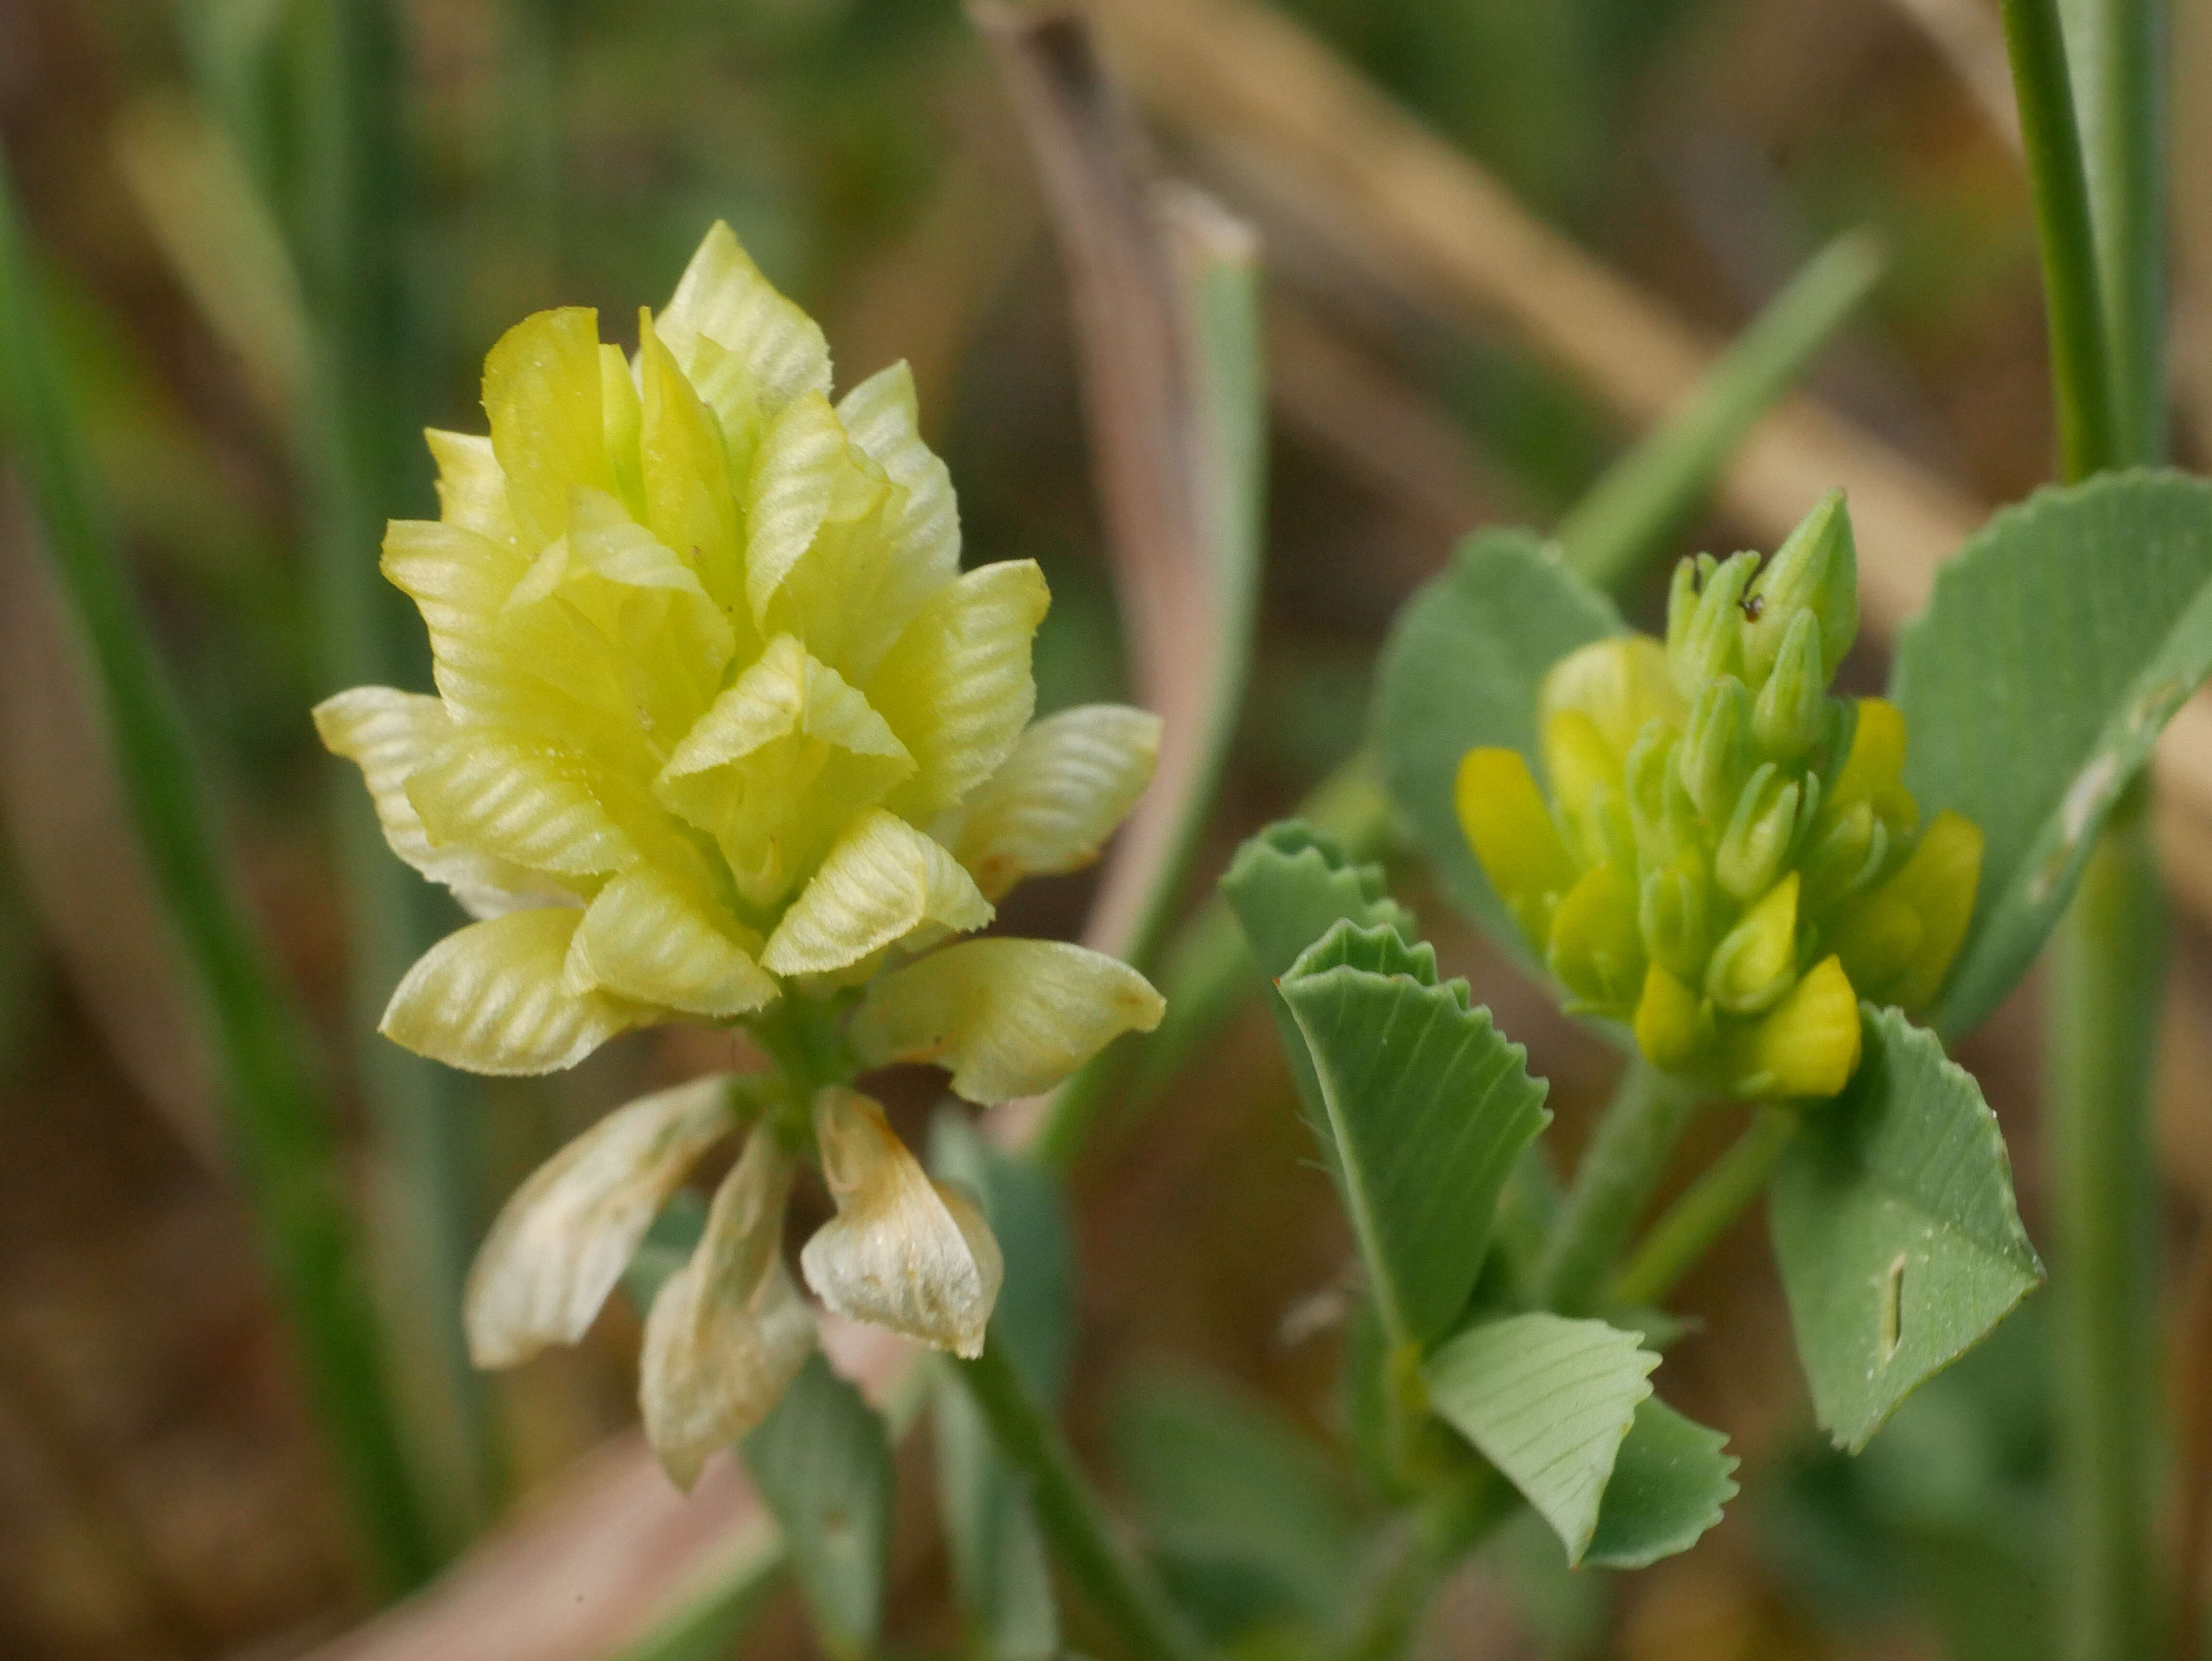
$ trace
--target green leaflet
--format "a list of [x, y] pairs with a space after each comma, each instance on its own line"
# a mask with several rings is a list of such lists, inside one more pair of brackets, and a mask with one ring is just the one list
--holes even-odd
[[1739, 1460], [1723, 1452], [1726, 1437], [1684, 1417], [1654, 1396], [1640, 1402], [1614, 1462], [1583, 1561], [1619, 1569], [1641, 1568], [1688, 1548], [1721, 1518], [1723, 1506], [1739, 1491], [1732, 1476]]
[[1809, 1109], [1807, 1126], [1785, 1154], [1771, 1189], [1771, 1230], [1797, 1342], [1820, 1421], [1840, 1446], [1856, 1453], [1912, 1390], [1981, 1340], [2044, 1276], [2014, 1208], [2008, 1155], [1996, 1121], [1969, 1074], [1945, 1057], [1939, 1040], [1896, 1012], [1861, 1006], [1865, 1057], [1848, 1089], [1831, 1104]]
[[1546, 1086], [1526, 1077], [1523, 1052], [1493, 1031], [1486, 1011], [1470, 1011], [1464, 982], [1437, 985], [1433, 949], [1385, 928], [1360, 929], [1346, 921], [1310, 946], [1282, 982], [1297, 1041], [1292, 1053], [1322, 1066], [1327, 1143], [1338, 1153], [1347, 1202], [1367, 1243], [1370, 1281], [1397, 1330], [1425, 1343], [1459, 1317], [1480, 1269], [1500, 1191], [1549, 1116], [1541, 1104]]
[[[932, 1388], [939, 1498], [958, 1601], [977, 1652], [990, 1661], [1050, 1661], [1062, 1646], [1044, 1538], [1027, 1494], [997, 1453], [980, 1411], [962, 1383], [941, 1367]], [[1057, 1403], [1062, 1392], [1070, 1339], [1074, 1256], [1057, 1185], [1042, 1169], [1009, 1157], [983, 1140], [965, 1114], [948, 1106], [933, 1123], [929, 1163], [939, 1176], [976, 1194], [1003, 1250], [1006, 1271], [992, 1325], [1030, 1390], [1044, 1403]]]
[[1118, 1394], [1109, 1426], [1115, 1464], [1178, 1599], [1218, 1639], [1258, 1627], [1297, 1622], [1330, 1630], [1348, 1612], [1358, 1579], [1365, 1537], [1346, 1481], [1323, 1450], [1263, 1402], [1196, 1373], [1165, 1369], [1143, 1373]]
[[2212, 669], [2212, 482], [2164, 472], [2130, 472], [2038, 493], [2026, 503], [1997, 514], [1939, 574], [1929, 608], [1900, 634], [1892, 682], [1911, 733], [1905, 777], [1926, 818], [1948, 806], [1979, 825], [1987, 842], [1973, 924], [1929, 1025], [1954, 1035], [1978, 1023], [2020, 977], [2062, 913], [2114, 800], [2142, 765], [2168, 719]]
[[1280, 980], [1280, 992], [1310, 1054], [1338, 1157], [1342, 1189], [1375, 1295], [1394, 1342], [1430, 1345], [1461, 1317], [1482, 1264], [1500, 1194], [1522, 1151], [1548, 1122], [1545, 1083], [1525, 1072], [1525, 1051], [1495, 1030], [1487, 1008], [1468, 1008], [1465, 983], [1425, 984], [1417, 970], [1434, 965], [1427, 947], [1410, 948], [1389, 928], [1362, 929], [1346, 920], [1310, 947]]
[[843, 1661], [867, 1655], [876, 1647], [888, 1569], [895, 1474], [889, 1436], [882, 1420], [817, 1350], [765, 1421], [741, 1443], [743, 1457], [757, 1490], [779, 1525], [788, 1560], [825, 1651]]
[[1660, 1363], [1657, 1354], [1641, 1347], [1636, 1336], [1599, 1322], [1530, 1311], [1477, 1324], [1454, 1336], [1429, 1358], [1423, 1369], [1434, 1408], [1510, 1480], [1559, 1536], [1571, 1564], [1582, 1561], [1599, 1526], [1601, 1500], [1639, 1407], [1652, 1393], [1648, 1376]]
[[1304, 952], [1340, 921], [1348, 919], [1362, 926], [1386, 925], [1410, 941], [1416, 926], [1412, 915], [1387, 895], [1380, 866], [1352, 863], [1334, 840], [1300, 820], [1274, 823], [1242, 845], [1218, 885], [1266, 983], [1266, 997], [1310, 1123], [1326, 1150], [1331, 1144], [1326, 1114], [1303, 1039], [1276, 985]]
[[1404, 608], [1380, 660], [1375, 731], [1389, 790], [1449, 899], [1505, 949], [1528, 963], [1529, 950], [1490, 886], [1459, 824], [1452, 795], [1460, 760], [1470, 748], [1495, 745], [1519, 749], [1541, 779], [1536, 728], [1537, 693], [1546, 672], [1567, 652], [1623, 628], [1612, 603], [1588, 587], [1529, 532], [1492, 530], [1468, 538], [1450, 568], [1424, 587]]

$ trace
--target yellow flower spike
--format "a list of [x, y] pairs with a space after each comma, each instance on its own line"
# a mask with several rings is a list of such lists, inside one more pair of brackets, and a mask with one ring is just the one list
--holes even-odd
[[981, 1211], [964, 1195], [931, 1181], [889, 1126], [879, 1104], [856, 1092], [834, 1086], [817, 1092], [812, 1109], [825, 1179], [837, 1206], [837, 1215], [807, 1241], [800, 1257], [806, 1281], [832, 1310], [972, 1359], [981, 1353], [985, 1329], [1003, 1277], [1003, 1258]]
[[1858, 1067], [1862, 1044], [1857, 994], [1838, 957], [1831, 955], [1799, 979], [1790, 994], [1765, 1016], [1738, 1046], [1729, 1088], [1734, 1093], [1754, 1100], [1827, 1098], [1842, 1092]]
[[662, 1207], [707, 1149], [737, 1129], [726, 1075], [716, 1074], [641, 1098], [606, 1116], [543, 1164], [505, 1204], [469, 1270], [464, 1318], [471, 1356], [480, 1367], [514, 1366], [550, 1345], [576, 1343], [588, 1329]]
[[1759, 899], [1716, 947], [1706, 976], [1705, 991], [1720, 1010], [1736, 1015], [1755, 1014], [1771, 1007], [1790, 989], [1796, 977], [1796, 928], [1800, 879], [1792, 871]]
[[1625, 756], [1648, 721], [1655, 718], [1678, 726], [1686, 715], [1686, 704], [1676, 686], [1662, 647], [1648, 636], [1629, 633], [1591, 642], [1564, 656], [1547, 674], [1539, 693], [1538, 721], [1547, 727], [1556, 715], [1571, 709], [1588, 718], [1617, 759]]
[[742, 1439], [765, 1419], [814, 1348], [815, 1317], [791, 1281], [781, 1250], [785, 1202], [795, 1167], [772, 1129], [763, 1125], [753, 1131], [744, 1153], [717, 1189], [697, 1248], [655, 1297], [646, 1323], [640, 1366], [640, 1402], [647, 1438], [672, 1479], [688, 1491], [708, 1455]]
[[1981, 829], [1953, 811], [1944, 810], [1929, 824], [1904, 867], [1846, 917], [1835, 942], [1847, 965], [1864, 962], [1865, 976], [1852, 975], [1869, 998], [1910, 1011], [1932, 1004], [1961, 945], [1973, 911], [1984, 845]]
[[1075, 707], [1034, 722], [1024, 731], [1007, 760], [964, 803], [951, 842], [953, 851], [988, 899], [995, 900], [1024, 877], [1075, 871], [1096, 861], [1103, 844], [1149, 785], [1157, 761], [1162, 727], [1158, 716], [1124, 706], [1099, 704]]
[[1638, 897], [1625, 875], [1609, 863], [1589, 868], [1560, 901], [1553, 916], [1547, 963], [1553, 974], [1579, 1001], [1601, 1013], [1626, 1018], [1638, 1004], [1645, 977], [1645, 958], [1638, 922]]
[[614, 1035], [656, 1019], [649, 1007], [604, 993], [571, 994], [564, 978], [568, 955], [583, 913], [565, 907], [524, 910], [469, 926], [444, 939], [415, 964], [395, 990], [380, 1025], [380, 1032], [408, 1049], [458, 1068], [489, 1074], [533, 1074], [571, 1068]]
[[1460, 824], [1494, 890], [1514, 916], [1531, 947], [1542, 955], [1550, 937], [1553, 910], [1577, 879], [1577, 870], [1524, 757], [1516, 750], [1482, 747], [1466, 753], [1455, 779], [1455, 801]]
[[1153, 1031], [1164, 1013], [1164, 1001], [1145, 977], [1124, 963], [1079, 946], [1060, 942], [993, 938], [952, 944], [873, 982], [852, 1025], [848, 1037], [864, 1066], [933, 1062], [949, 1069], [954, 1091], [970, 1101], [990, 1104], [1048, 1091], [1122, 1032]]
[[1695, 992], [1656, 962], [1646, 970], [1644, 984], [1633, 1016], [1633, 1029], [1639, 1050], [1652, 1064], [1670, 1072], [1688, 1072], [1695, 1067], [1711, 1038], [1712, 1026]]

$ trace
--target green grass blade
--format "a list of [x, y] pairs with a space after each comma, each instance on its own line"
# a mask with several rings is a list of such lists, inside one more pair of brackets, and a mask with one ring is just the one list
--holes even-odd
[[307, 1040], [225, 873], [180, 712], [125, 584], [48, 342], [43, 309], [8, 180], [0, 173], [0, 400], [40, 517], [47, 553], [95, 671], [138, 839], [198, 982], [214, 1051], [222, 1069], [232, 1145], [320, 1423], [362, 1534], [385, 1583], [397, 1589], [419, 1582], [434, 1566], [422, 1518], [405, 1469], [356, 1246], [356, 1232], [328, 1110], [309, 1073]]
[[1695, 390], [1607, 472], [1560, 523], [1554, 534], [1571, 565], [1596, 587], [1615, 589], [1656, 555], [1708, 492], [1716, 476], [1748, 430], [1813, 362], [1877, 283], [1885, 265], [1881, 250], [1871, 234], [1854, 231], [1837, 239], [1815, 255], [1733, 343]]

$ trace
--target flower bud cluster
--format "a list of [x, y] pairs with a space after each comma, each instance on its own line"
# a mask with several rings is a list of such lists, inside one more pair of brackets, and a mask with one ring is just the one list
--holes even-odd
[[1589, 644], [1556, 664], [1540, 690], [1538, 717], [1548, 799], [1518, 751], [1479, 748], [1462, 760], [1456, 797], [1462, 823], [1495, 889], [1576, 1007], [1628, 1023], [1652, 1063], [1747, 1099], [1821, 1098], [1839, 1092], [1858, 1064], [1860, 997], [1913, 1009], [1932, 1001], [1964, 937], [1978, 877], [1983, 838], [1976, 826], [1948, 811], [1924, 827], [1902, 779], [1906, 734], [1898, 708], [1881, 699], [1843, 700], [1828, 690], [1857, 630], [1856, 551], [1841, 493], [1827, 497], [1765, 563], [1751, 553], [1684, 560], [1671, 583], [1665, 642], [1629, 634]]

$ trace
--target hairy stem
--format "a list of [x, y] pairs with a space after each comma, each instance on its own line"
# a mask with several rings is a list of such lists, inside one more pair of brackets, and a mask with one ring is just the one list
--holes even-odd
[[1538, 1262], [1534, 1293], [1538, 1305], [1572, 1316], [1589, 1312], [1645, 1208], [1698, 1098], [1694, 1088], [1651, 1066], [1640, 1056], [1632, 1058], [1578, 1166], [1558, 1221]]
[[1103, 1505], [1082, 1474], [1058, 1429], [1036, 1405], [994, 1328], [981, 1357], [951, 1363], [988, 1426], [999, 1453], [1027, 1484], [1039, 1521], [1063, 1571], [1133, 1654], [1148, 1661], [1201, 1661], [1206, 1651], [1170, 1602], [1148, 1567], [1115, 1536]]

